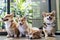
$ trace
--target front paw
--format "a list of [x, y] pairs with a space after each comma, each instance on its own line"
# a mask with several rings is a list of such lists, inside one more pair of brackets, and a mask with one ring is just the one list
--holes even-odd
[[55, 37], [57, 35], [54, 34], [51, 36]]
[[11, 35], [7, 35], [7, 38], [11, 37], [9, 36]]
[[26, 34], [26, 37], [28, 37], [30, 36]]
[[45, 38], [49, 37], [47, 36], [49, 35], [45, 35]]
[[21, 33], [19, 36], [20, 37], [22, 37]]
[[17, 36], [18, 35], [14, 35], [15, 39]]

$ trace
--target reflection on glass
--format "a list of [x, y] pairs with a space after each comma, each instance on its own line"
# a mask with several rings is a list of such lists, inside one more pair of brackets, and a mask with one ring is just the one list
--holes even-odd
[[[3, 18], [4, 16], [7, 12], [6, 13], [7, 8], [6, 10], [7, 6], [7, 0], [0, 0], [0, 18]], [[4, 27], [4, 23], [0, 22], [0, 28], [0, 32], [2, 31], [1, 28], [2, 29], [6, 28]]]
[[38, 1], [36, 2], [32, 2], [33, 6], [32, 4], [33, 14], [33, 19], [39, 19], [40, 17], [40, 2]]
[[32, 23], [32, 20], [29, 19], [32, 19], [32, 14], [33, 12], [31, 0], [12, 0], [14, 1], [11, 0], [10, 3], [10, 10], [11, 14], [13, 12], [15, 15], [16, 17], [17, 15], [21, 17], [23, 16], [27, 16], [29, 24], [30, 23]]

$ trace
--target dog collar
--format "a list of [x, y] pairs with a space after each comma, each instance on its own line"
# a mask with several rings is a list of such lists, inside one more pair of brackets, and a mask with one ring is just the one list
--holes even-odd
[[53, 23], [46, 23], [47, 25], [51, 25]]
[[43, 24], [47, 27], [48, 26], [55, 26], [55, 24], [53, 23], [45, 23]]

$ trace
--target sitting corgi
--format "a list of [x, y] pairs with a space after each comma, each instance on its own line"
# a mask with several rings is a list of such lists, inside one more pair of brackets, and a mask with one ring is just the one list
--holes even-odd
[[42, 16], [43, 15], [44, 26], [43, 29], [45, 36], [46, 37], [49, 35], [55, 36], [55, 23], [54, 25], [55, 19], [55, 11], [53, 11], [50, 13], [43, 12]]
[[25, 17], [24, 17], [19, 18], [18, 16], [18, 25], [17, 29], [18, 27], [20, 34], [20, 38], [22, 35], [27, 36], [28, 36], [28, 26], [27, 21]]
[[41, 37], [42, 32], [43, 31], [38, 28], [29, 26], [27, 21], [26, 18], [27, 17], [23, 17], [21, 18], [17, 17], [18, 19], [18, 28], [20, 32], [20, 38], [23, 34], [24, 35], [30, 39], [32, 38], [33, 39], [37, 38], [35, 39], [37, 39]]
[[7, 34], [7, 37], [13, 37], [11, 36], [17, 37], [19, 35], [19, 31], [17, 27], [17, 24], [14, 20], [14, 14], [6, 14], [8, 15], [4, 15], [6, 16], [2, 18], [2, 20], [5, 24], [5, 28], [7, 32], [8, 36]]

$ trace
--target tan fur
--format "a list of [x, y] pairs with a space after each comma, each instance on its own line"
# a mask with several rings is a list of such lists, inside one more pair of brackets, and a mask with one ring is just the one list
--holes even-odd
[[13, 21], [11, 23], [11, 27], [10, 27], [14, 32], [18, 37], [19, 35], [19, 30], [17, 28], [17, 23]]
[[[18, 28], [20, 32], [23, 30], [24, 32], [22, 34], [24, 34], [24, 35], [28, 35], [28, 32], [29, 32], [29, 26], [28, 23], [25, 17], [22, 17], [20, 18], [18, 17], [17, 21], [18, 21]], [[22, 24], [22, 26], [20, 24]], [[20, 28], [22, 28], [22, 30]], [[23, 28], [22, 27], [23, 26]], [[20, 35], [21, 35], [21, 34]]]
[[31, 34], [33, 39], [38, 39], [42, 37], [41, 33], [42, 35], [42, 30], [37, 30], [32, 28], [34, 27], [31, 27], [29, 33], [30, 36]]
[[[3, 21], [7, 26], [6, 27], [8, 26], [10, 28], [7, 30], [7, 27], [6, 30], [8, 34], [8, 37], [10, 37], [12, 33], [16, 37], [19, 35], [19, 31], [17, 27], [17, 22], [14, 20], [14, 14], [6, 14], [5, 17], [2, 18]], [[9, 33], [9, 31], [11, 32], [11, 34]], [[10, 30], [8, 31], [8, 30]], [[9, 23], [10, 23], [10, 24]], [[8, 24], [8, 25], [7, 24]], [[11, 31], [10, 31], [11, 30]]]
[[[25, 32], [28, 36], [32, 35], [32, 38], [40, 38], [41, 35], [39, 35], [43, 32], [42, 31], [38, 29], [39, 30], [35, 29], [32, 29], [35, 27], [31, 27], [29, 26], [27, 21], [25, 17], [20, 17], [22, 18], [18, 18], [18, 22], [22, 22], [21, 23], [24, 27], [25, 28]], [[21, 24], [19, 23], [18, 23], [19, 25]], [[19, 27], [19, 26], [18, 25], [18, 27]], [[20, 27], [21, 27], [21, 26], [20, 25]]]
[[[43, 14], [43, 18], [44, 24], [43, 30], [45, 34], [45, 37], [49, 36], [48, 35], [48, 31], [44, 29], [48, 26], [45, 24], [46, 22], [44, 18], [48, 17], [48, 16], [52, 18], [52, 20], [49, 20], [53, 23], [55, 20], [55, 11], [53, 11], [50, 13], [43, 12], [42, 16]], [[52, 29], [49, 31], [53, 34], [51, 35], [56, 35], [54, 34], [55, 32], [55, 28], [53, 26]]]

